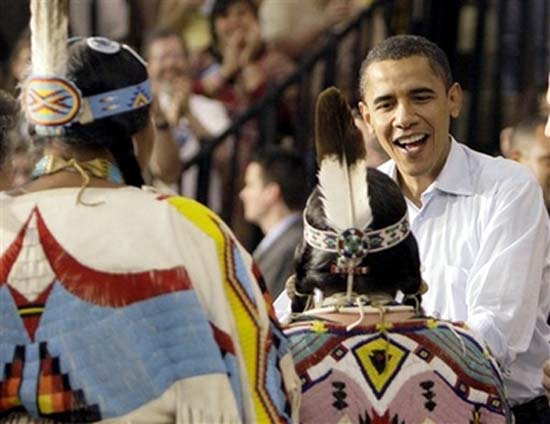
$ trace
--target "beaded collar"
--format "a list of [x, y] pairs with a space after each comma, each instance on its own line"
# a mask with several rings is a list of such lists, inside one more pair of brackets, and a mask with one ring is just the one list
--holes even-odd
[[41, 176], [55, 173], [63, 170], [67, 170], [81, 173], [79, 167], [87, 174], [92, 177], [104, 179], [116, 183], [124, 183], [121, 172], [117, 166], [105, 159], [101, 159], [97, 158], [89, 161], [79, 161], [73, 158], [69, 159], [65, 159], [61, 157], [53, 155], [45, 155], [35, 166], [31, 177], [35, 179]]
[[77, 203], [89, 205], [94, 205], [85, 203], [81, 199], [83, 191], [90, 184], [90, 177], [103, 179], [120, 184], [124, 184], [124, 180], [121, 172], [118, 167], [106, 159], [97, 158], [89, 161], [79, 161], [73, 158], [67, 159], [53, 155], [45, 155], [35, 166], [31, 176], [33, 180], [45, 175], [50, 175], [62, 171], [77, 172], [82, 178], [83, 182], [77, 197]]

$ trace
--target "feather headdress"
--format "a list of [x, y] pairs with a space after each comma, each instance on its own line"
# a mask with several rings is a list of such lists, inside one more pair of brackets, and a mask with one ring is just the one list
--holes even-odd
[[367, 179], [366, 149], [360, 132], [355, 125], [351, 111], [346, 100], [337, 88], [331, 87], [321, 93], [317, 101], [316, 118], [316, 138], [317, 162], [319, 167], [318, 181], [323, 207], [328, 223], [336, 233], [340, 233], [339, 244], [339, 255], [338, 265], [348, 274], [347, 295], [349, 300], [353, 291], [353, 281], [354, 269], [366, 254], [363, 237], [363, 233], [372, 221], [372, 213], [369, 202]]
[[317, 160], [319, 168], [318, 178], [325, 214], [330, 225], [337, 231], [341, 232], [349, 228], [365, 229], [372, 220], [372, 214], [368, 199], [366, 151], [361, 134], [354, 123], [351, 111], [346, 100], [337, 88], [332, 87], [327, 89], [320, 94], [317, 102], [316, 119], [316, 138]]
[[31, 15], [30, 26], [31, 30], [32, 74], [37, 75], [54, 77], [64, 77], [66, 73], [69, 2], [68, 0], [31, 0]]
[[348, 326], [348, 330], [362, 321], [364, 296], [354, 294], [354, 275], [368, 273], [368, 267], [362, 266], [363, 259], [369, 254], [393, 248], [408, 237], [410, 230], [406, 212], [399, 221], [380, 229], [369, 228], [373, 219], [369, 198], [367, 178], [366, 150], [360, 131], [356, 128], [351, 111], [343, 95], [335, 88], [329, 88], [320, 94], [317, 102], [316, 119], [316, 140], [318, 171], [318, 184], [323, 211], [329, 229], [317, 229], [309, 223], [304, 212], [304, 239], [312, 247], [323, 251], [337, 254], [337, 261], [331, 265], [330, 273], [347, 274], [347, 282], [345, 302], [348, 305], [353, 303], [359, 307], [360, 315], [358, 320]]

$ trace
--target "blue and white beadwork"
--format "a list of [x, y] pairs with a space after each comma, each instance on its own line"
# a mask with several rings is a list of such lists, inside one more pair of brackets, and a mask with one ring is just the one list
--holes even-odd
[[373, 253], [388, 249], [393, 247], [405, 239], [410, 234], [410, 226], [406, 214], [396, 223], [379, 230], [369, 231], [364, 232], [358, 229], [348, 229], [340, 234], [332, 231], [324, 231], [316, 229], [309, 224], [304, 213], [303, 219], [304, 223], [304, 238], [309, 245], [320, 250], [330, 252], [339, 253], [351, 259], [362, 258], [368, 253]]

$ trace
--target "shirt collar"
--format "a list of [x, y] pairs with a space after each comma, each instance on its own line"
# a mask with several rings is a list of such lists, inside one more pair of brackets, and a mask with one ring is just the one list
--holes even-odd
[[[457, 195], [462, 195], [469, 196], [474, 194], [472, 176], [469, 170], [469, 164], [464, 147], [457, 142], [451, 135], [451, 145], [449, 153], [443, 168], [433, 184], [430, 186], [445, 192]], [[391, 160], [380, 166], [380, 169], [397, 182], [397, 169], [395, 161]], [[430, 187], [427, 191], [431, 191]]]
[[438, 189], [445, 192], [457, 195], [462, 195], [469, 196], [474, 194], [472, 176], [472, 174], [469, 170], [469, 164], [464, 147], [457, 142], [451, 135], [451, 147], [444, 166], [437, 178], [434, 185]]

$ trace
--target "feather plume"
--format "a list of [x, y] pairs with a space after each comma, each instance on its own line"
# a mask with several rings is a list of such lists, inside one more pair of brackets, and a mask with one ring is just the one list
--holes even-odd
[[318, 97], [316, 112], [316, 141], [319, 187], [321, 191], [324, 211], [330, 225], [337, 231], [343, 231], [349, 228], [365, 229], [372, 221], [372, 213], [369, 202], [367, 180], [366, 149], [360, 132], [355, 125], [351, 111], [346, 100], [337, 88], [332, 87], [323, 91]]
[[67, 57], [68, 10], [69, 4], [68, 0], [31, 0], [31, 20], [30, 24], [31, 30], [32, 75], [49, 76], [57, 76], [62, 77], [66, 75]]

